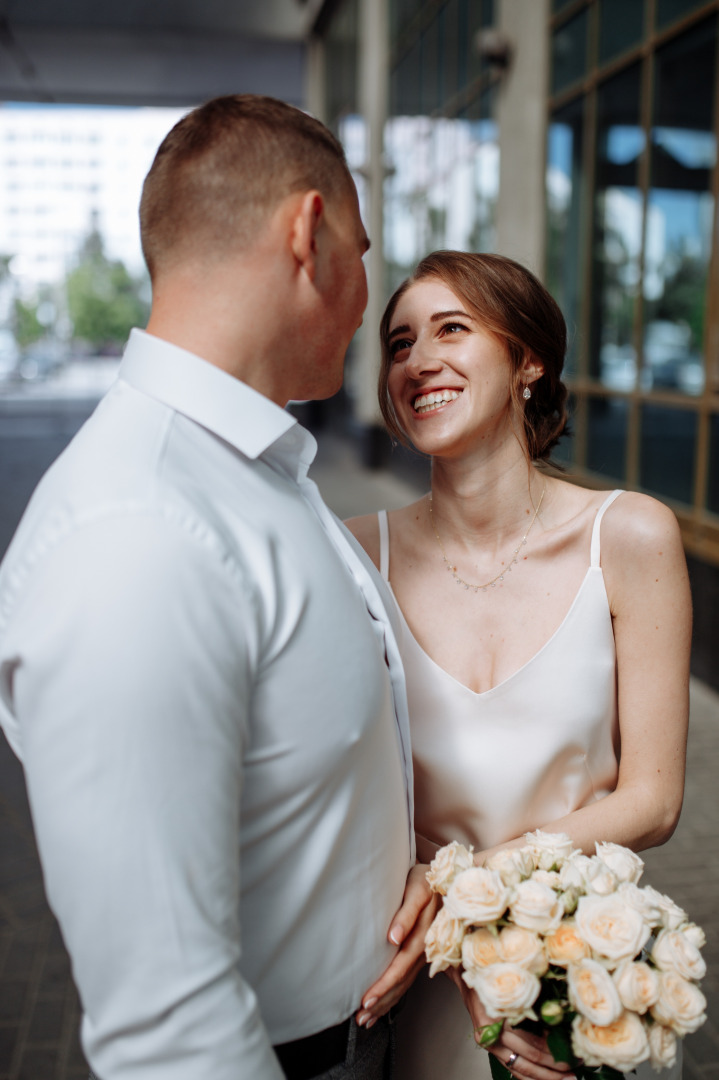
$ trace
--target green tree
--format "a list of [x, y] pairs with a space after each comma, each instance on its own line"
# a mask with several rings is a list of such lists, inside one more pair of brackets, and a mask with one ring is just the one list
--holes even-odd
[[13, 322], [12, 329], [18, 345], [22, 348], [26, 347], [42, 338], [47, 331], [37, 317], [38, 302], [25, 303], [17, 297], [14, 302]]
[[142, 325], [146, 322], [149, 308], [142, 296], [143, 282], [132, 277], [121, 261], [108, 259], [105, 253], [102, 238], [95, 226], [81, 247], [76, 267], [67, 275], [66, 288], [68, 311], [73, 324], [75, 338], [83, 340], [98, 350], [115, 350], [123, 344], [133, 326]]

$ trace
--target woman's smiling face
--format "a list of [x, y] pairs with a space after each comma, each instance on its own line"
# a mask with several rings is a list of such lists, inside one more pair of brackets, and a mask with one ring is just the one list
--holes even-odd
[[390, 323], [389, 344], [392, 360], [388, 378], [388, 390], [400, 425], [415, 446], [424, 453], [453, 455], [493, 436], [505, 437], [511, 430], [511, 373], [508, 355], [501, 341], [482, 326], [466, 304], [450, 288], [437, 278], [426, 278], [412, 284], [399, 299]]

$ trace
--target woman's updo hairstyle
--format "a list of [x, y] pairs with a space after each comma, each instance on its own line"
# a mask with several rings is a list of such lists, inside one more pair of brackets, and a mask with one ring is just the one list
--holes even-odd
[[[392, 318], [398, 301], [411, 285], [426, 279], [438, 279], [468, 306], [470, 312], [486, 330], [498, 338], [506, 348], [513, 375], [511, 393], [517, 414], [523, 418], [528, 453], [532, 461], [546, 460], [562, 435], [568, 432], [567, 389], [561, 380], [567, 337], [565, 321], [559, 307], [547, 290], [531, 272], [511, 259], [493, 254], [477, 254], [454, 251], [436, 251], [422, 260], [414, 272], [395, 292], [389, 301], [380, 324], [382, 357], [379, 381], [379, 401], [383, 417], [390, 433], [406, 445], [408, 440], [399, 423], [388, 393], [388, 376], [392, 361], [388, 340]], [[525, 357], [531, 357], [541, 364], [544, 373], [530, 385], [532, 397], [524, 401], [521, 371]]]

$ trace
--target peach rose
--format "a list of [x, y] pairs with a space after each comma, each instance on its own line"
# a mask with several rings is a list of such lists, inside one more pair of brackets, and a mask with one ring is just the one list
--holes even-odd
[[464, 933], [464, 926], [460, 921], [452, 918], [444, 906], [438, 913], [430, 926], [425, 938], [425, 954], [430, 966], [429, 977], [433, 977], [436, 973], [444, 970], [451, 966], [458, 967], [462, 960], [462, 941]]
[[680, 930], [663, 930], [658, 936], [651, 953], [651, 958], [658, 968], [665, 971], [675, 971], [684, 978], [690, 980], [701, 980], [706, 973], [706, 964], [697, 946], [692, 943], [690, 935]]
[[519, 884], [516, 888], [511, 902], [510, 909], [512, 919], [518, 926], [544, 934], [552, 933], [559, 925], [564, 914], [561, 902], [553, 889], [531, 878]]
[[475, 867], [463, 871], [457, 876], [448, 891], [445, 904], [453, 917], [462, 920], [469, 925], [480, 925], [494, 922], [502, 916], [507, 908], [511, 894], [498, 873], [483, 867]]
[[464, 972], [463, 978], [467, 985], [475, 990], [485, 1008], [491, 1017], [507, 1019], [511, 1024], [517, 1024], [526, 1018], [537, 1019], [532, 1007], [540, 992], [541, 984], [537, 976], [518, 964], [502, 962], [473, 972]]
[[641, 1019], [632, 1012], [626, 1011], [608, 1025], [599, 1026], [592, 1024], [585, 1016], [576, 1016], [572, 1026], [572, 1045], [575, 1055], [583, 1061], [585, 1065], [598, 1066], [605, 1064], [622, 1072], [629, 1072], [649, 1057], [650, 1049], [646, 1029]]
[[460, 872], [474, 866], [472, 852], [456, 841], [439, 849], [426, 874], [427, 881], [432, 891], [444, 896], [455, 879]]
[[570, 964], [575, 964], [591, 955], [591, 950], [579, 933], [574, 920], [564, 920], [554, 932], [545, 938], [545, 949], [550, 964], [565, 968]]
[[573, 1007], [594, 1025], [606, 1026], [616, 1021], [622, 1013], [623, 1009], [617, 989], [608, 972], [597, 962], [591, 959], [585, 959], [569, 966], [567, 974], [568, 996]]
[[576, 921], [579, 933], [589, 945], [595, 955], [602, 958], [607, 966], [612, 967], [626, 959], [632, 959], [638, 955], [650, 936], [650, 930], [641, 915], [617, 895], [605, 896], [584, 896], [579, 901], [576, 914]]
[[500, 952], [498, 935], [483, 927], [466, 934], [463, 940], [461, 954], [463, 967], [468, 971], [475, 971], [501, 961], [503, 958]]
[[502, 928], [499, 935], [499, 949], [502, 961], [518, 964], [540, 977], [545, 974], [548, 968], [548, 963], [540, 937], [536, 933], [518, 926], [510, 925]]
[[706, 1021], [706, 998], [695, 984], [686, 980], [673, 971], [659, 973], [660, 991], [658, 1000], [651, 1010], [651, 1015], [659, 1023], [669, 1027], [678, 1035], [683, 1036], [697, 1030]]
[[615, 971], [613, 977], [623, 1006], [643, 1016], [658, 999], [659, 993], [659, 978], [655, 970], [643, 961], [624, 961]]

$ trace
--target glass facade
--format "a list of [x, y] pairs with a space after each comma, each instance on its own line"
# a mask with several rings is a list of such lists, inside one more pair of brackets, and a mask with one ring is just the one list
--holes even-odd
[[719, 0], [585, 0], [568, 5], [554, 0], [549, 18], [552, 64], [547, 134], [547, 283], [565, 313], [572, 341], [566, 372], [572, 395], [575, 438], [567, 449], [570, 470], [592, 484], [625, 486], [647, 491], [669, 502], [678, 514], [688, 549], [719, 560], [719, 306], [715, 298], [719, 252], [716, 241], [717, 131]]

